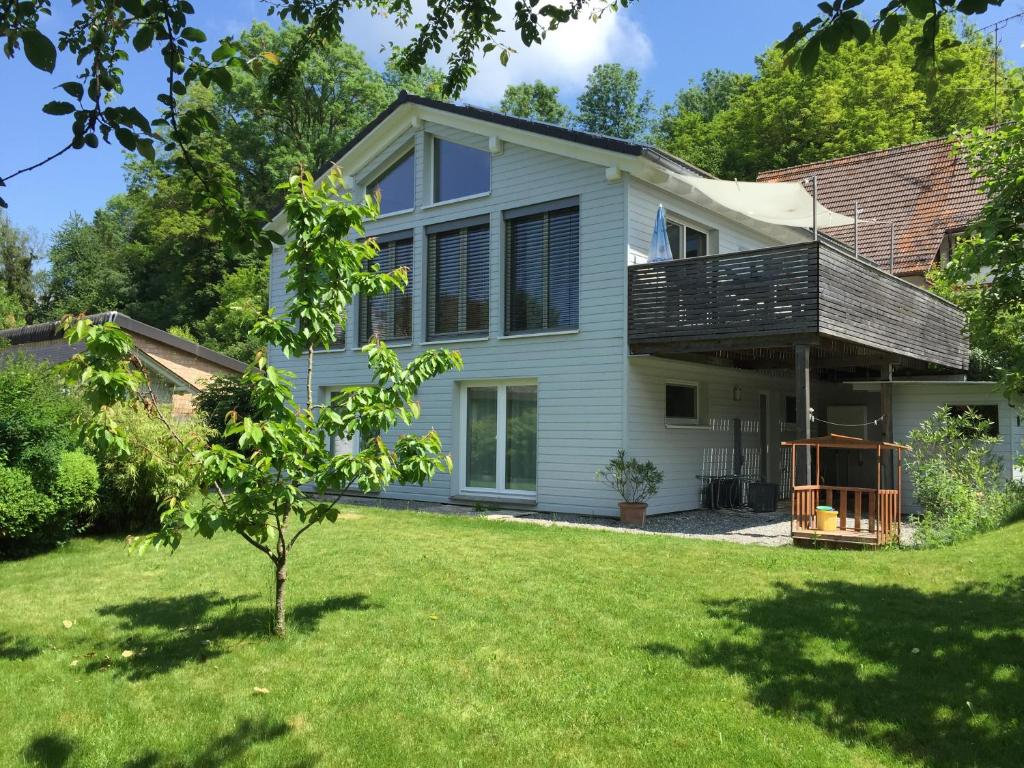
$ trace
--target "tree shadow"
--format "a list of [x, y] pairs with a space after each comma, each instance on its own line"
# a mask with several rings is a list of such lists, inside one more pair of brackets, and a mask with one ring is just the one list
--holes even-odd
[[22, 638], [18, 638], [5, 631], [0, 631], [0, 660], [21, 661], [36, 656], [41, 652], [38, 647]]
[[[293, 730], [286, 722], [265, 716], [258, 719], [242, 719], [231, 729], [210, 739], [198, 754], [191, 754], [187, 757], [167, 755], [155, 750], [149, 750], [120, 764], [122, 768], [211, 768], [237, 761], [248, 762], [244, 759], [252, 749], [272, 742], [289, 734]], [[35, 738], [24, 750], [23, 755], [28, 764], [42, 768], [63, 768], [68, 765], [78, 745], [60, 734], [46, 734]], [[288, 757], [274, 763], [281, 768], [311, 768], [319, 763], [319, 758], [300, 745], [290, 747]]]
[[[214, 591], [166, 598], [145, 599], [99, 608], [99, 615], [116, 617], [124, 633], [114, 641], [118, 648], [132, 652], [129, 658], [92, 655], [84, 668], [86, 672], [111, 671], [132, 680], [139, 680], [165, 673], [189, 663], [203, 663], [227, 653], [226, 640], [249, 638], [269, 639], [272, 616], [268, 607], [255, 594], [225, 597]], [[365, 594], [354, 594], [298, 604], [288, 614], [288, 631], [305, 632], [314, 630], [325, 615], [342, 610], [355, 611], [367, 610], [373, 607]]]
[[896, 584], [867, 586], [836, 580], [805, 587], [779, 583], [771, 597], [709, 602], [711, 614], [722, 622], [724, 639], [703, 641], [694, 649], [659, 640], [641, 647], [672, 664], [682, 660], [696, 667], [715, 667], [745, 677], [754, 704], [771, 711], [805, 718], [844, 741], [857, 740], [943, 768], [965, 765], [1016, 765], [1024, 748], [1024, 577], [1001, 587], [969, 587], [932, 594]]

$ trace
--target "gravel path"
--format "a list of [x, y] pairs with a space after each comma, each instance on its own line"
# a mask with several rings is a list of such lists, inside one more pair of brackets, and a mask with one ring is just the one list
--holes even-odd
[[735, 510], [694, 510], [649, 517], [644, 528], [640, 529], [625, 526], [618, 519], [590, 516], [558, 515], [553, 520], [551, 515], [545, 514], [513, 515], [500, 513], [487, 516], [492, 519], [532, 524], [581, 527], [593, 529], [610, 529], [626, 533], [645, 534], [656, 534], [688, 538], [710, 539], [765, 546], [782, 546], [791, 544], [789, 512], [778, 512], [766, 514]]

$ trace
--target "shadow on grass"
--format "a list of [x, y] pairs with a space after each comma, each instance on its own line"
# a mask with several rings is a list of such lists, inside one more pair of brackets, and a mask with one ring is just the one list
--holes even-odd
[[642, 649], [671, 663], [686, 662], [695, 667], [714, 667], [745, 678], [754, 704], [771, 712], [805, 718], [843, 741], [859, 741], [942, 768], [966, 765], [1018, 765], [1024, 741], [1024, 578], [1001, 587], [968, 588], [942, 593], [928, 593], [899, 585], [865, 586], [836, 580], [805, 587], [780, 584], [772, 597], [711, 602], [710, 613], [722, 622], [724, 639], [708, 640], [688, 649], [665, 641], [648, 643]]
[[[129, 659], [93, 658], [83, 668], [88, 672], [111, 670], [133, 681], [168, 672], [188, 663], [203, 663], [228, 652], [223, 641], [250, 637], [267, 640], [271, 626], [271, 609], [256, 595], [224, 597], [214, 591], [167, 598], [143, 599], [123, 604], [101, 607], [98, 615], [117, 617], [124, 634], [115, 640], [117, 647], [134, 653]], [[353, 594], [299, 604], [290, 609], [288, 616], [289, 631], [305, 632], [313, 630], [324, 616], [337, 611], [359, 611], [373, 608], [365, 594]]]
[[21, 638], [18, 638], [5, 631], [0, 631], [0, 660], [4, 660], [19, 661], [34, 657], [40, 653], [40, 649], [33, 644]]
[[[260, 719], [243, 719], [228, 731], [211, 739], [196, 753], [190, 753], [184, 757], [163, 754], [153, 749], [118, 765], [122, 768], [212, 768], [236, 761], [247, 763], [246, 757], [252, 749], [272, 742], [289, 734], [292, 728], [284, 722], [265, 717]], [[35, 738], [25, 749], [23, 755], [28, 764], [40, 768], [63, 768], [69, 764], [76, 751], [76, 743], [59, 734], [46, 734]], [[276, 760], [274, 765], [283, 768], [311, 768], [319, 763], [319, 758], [297, 745], [290, 748], [288, 757]]]

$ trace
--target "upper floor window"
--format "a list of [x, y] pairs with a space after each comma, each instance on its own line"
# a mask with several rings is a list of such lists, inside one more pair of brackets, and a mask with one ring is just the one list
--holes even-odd
[[511, 334], [555, 330], [570, 330], [578, 327], [579, 309], [579, 206], [574, 200], [568, 205], [558, 203], [506, 212], [505, 334]]
[[367, 186], [369, 194], [380, 197], [380, 211], [381, 215], [412, 209], [415, 204], [415, 158], [414, 151], [410, 151]]
[[380, 249], [376, 261], [381, 271], [391, 271], [404, 266], [409, 272], [409, 281], [405, 292], [394, 290], [382, 295], [370, 297], [361, 297], [359, 301], [359, 312], [360, 342], [365, 343], [374, 336], [386, 341], [406, 341], [412, 338], [412, 293], [413, 289], [412, 268], [413, 242], [411, 235], [401, 235], [380, 243]]
[[434, 202], [440, 202], [488, 192], [490, 188], [490, 155], [487, 151], [436, 138], [433, 143]]
[[672, 221], [667, 221], [667, 232], [673, 259], [690, 258], [708, 255], [708, 233], [692, 226]]
[[427, 339], [464, 334], [484, 334], [488, 331], [489, 313], [489, 247], [490, 233], [488, 217], [484, 216], [455, 225], [443, 225], [436, 230], [428, 227], [427, 280]]

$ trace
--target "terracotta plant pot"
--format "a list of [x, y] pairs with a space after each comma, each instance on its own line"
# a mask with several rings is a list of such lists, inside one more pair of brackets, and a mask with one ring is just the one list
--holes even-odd
[[620, 520], [627, 525], [642, 526], [645, 524], [646, 512], [648, 505], [645, 503], [635, 503], [621, 502], [618, 504], [620, 513]]

